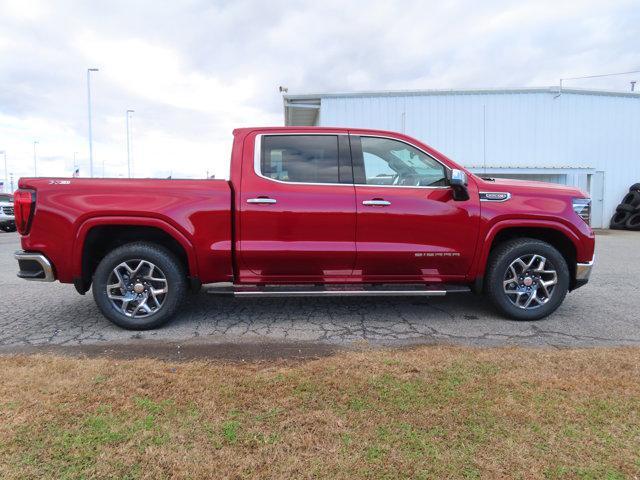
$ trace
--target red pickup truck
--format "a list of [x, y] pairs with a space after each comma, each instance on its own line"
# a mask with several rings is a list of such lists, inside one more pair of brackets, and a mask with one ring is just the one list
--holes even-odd
[[535, 320], [549, 315], [561, 304], [567, 292], [587, 283], [593, 263], [595, 236], [589, 225], [590, 199], [580, 190], [560, 185], [477, 177], [425, 144], [400, 133], [362, 129], [285, 127], [235, 129], [229, 180], [86, 179], [74, 178], [22, 178], [15, 194], [15, 219], [24, 251], [16, 252], [21, 279], [72, 283], [81, 295], [90, 289], [101, 312], [120, 327], [147, 330], [164, 324], [179, 310], [188, 290], [198, 290], [205, 283], [209, 292], [239, 296], [426, 295], [436, 296], [466, 291], [484, 292], [502, 314], [517, 320]]

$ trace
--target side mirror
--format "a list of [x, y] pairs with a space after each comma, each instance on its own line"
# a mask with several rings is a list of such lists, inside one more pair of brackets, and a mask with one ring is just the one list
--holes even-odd
[[450, 186], [461, 186], [465, 187], [468, 185], [468, 181], [466, 173], [464, 171], [457, 169], [452, 169], [450, 176]]
[[449, 183], [453, 190], [453, 196], [454, 200], [459, 201], [464, 201], [469, 199], [469, 195], [467, 187], [468, 183], [467, 175], [464, 171], [457, 169], [452, 169], [450, 175], [449, 179]]

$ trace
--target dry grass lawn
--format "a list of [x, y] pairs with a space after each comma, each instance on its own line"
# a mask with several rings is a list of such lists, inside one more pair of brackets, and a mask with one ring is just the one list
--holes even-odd
[[527, 350], [523, 349], [471, 349], [448, 347], [425, 347], [407, 350], [357, 352], [306, 362], [231, 364], [207, 362], [172, 363], [150, 360], [79, 359], [47, 356], [0, 357], [0, 479], [49, 478], [215, 478], [609, 478], [640, 478], [640, 349]]

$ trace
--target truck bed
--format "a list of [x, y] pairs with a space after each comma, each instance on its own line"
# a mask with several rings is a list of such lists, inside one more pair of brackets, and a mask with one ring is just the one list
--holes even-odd
[[[63, 282], [74, 282], [73, 271], [78, 271], [82, 260], [82, 245], [92, 229], [106, 225], [138, 225], [142, 228], [156, 228], [178, 238], [187, 252], [190, 271], [196, 272], [202, 282], [225, 281], [232, 279], [231, 240], [231, 186], [224, 180], [97, 179], [62, 178], [21, 178], [19, 188], [36, 190], [36, 211], [29, 234], [22, 237], [22, 248], [26, 251], [46, 251], [56, 268], [56, 278]], [[108, 230], [103, 230], [100, 234], [108, 234]]]

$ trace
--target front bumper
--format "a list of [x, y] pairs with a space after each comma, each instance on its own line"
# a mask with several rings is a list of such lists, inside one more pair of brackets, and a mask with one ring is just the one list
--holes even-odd
[[13, 255], [19, 264], [19, 271], [17, 275], [20, 278], [27, 280], [36, 281], [51, 282], [55, 281], [55, 275], [53, 267], [51, 263], [44, 255], [37, 253], [18, 251]]
[[574, 289], [582, 286], [586, 284], [589, 280], [594, 263], [595, 257], [592, 261], [585, 263], [576, 263], [575, 285]]

